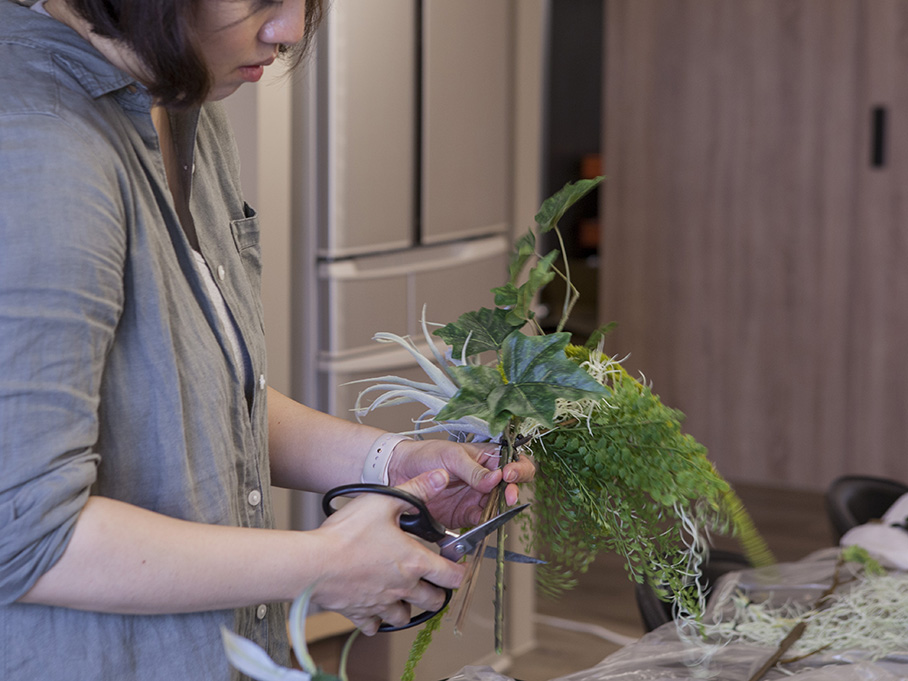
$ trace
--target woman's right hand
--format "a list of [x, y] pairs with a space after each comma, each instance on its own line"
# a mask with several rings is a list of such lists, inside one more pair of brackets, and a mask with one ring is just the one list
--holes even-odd
[[[440, 587], [457, 588], [465, 575], [466, 567], [445, 559], [399, 527], [399, 517], [410, 508], [405, 501], [384, 495], [364, 494], [353, 499], [332, 515], [313, 534], [318, 536], [324, 547], [321, 575], [314, 587], [313, 601], [323, 608], [343, 614], [367, 635], [374, 635], [382, 621], [397, 627], [409, 622], [411, 605], [420, 610], [438, 610], [444, 601], [445, 593]], [[443, 470], [434, 470], [422, 474], [398, 487], [427, 502], [446, 488], [449, 475]]]

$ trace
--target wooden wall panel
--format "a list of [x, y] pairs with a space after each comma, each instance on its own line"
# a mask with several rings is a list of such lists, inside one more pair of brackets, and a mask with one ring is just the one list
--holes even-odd
[[[908, 344], [908, 254], [906, 250], [908, 165], [908, 3], [891, 0], [606, 0], [605, 174], [600, 320], [619, 322], [606, 348], [613, 354], [632, 353], [627, 365], [643, 372], [666, 402], [688, 413], [688, 430], [708, 446], [721, 471], [735, 480], [819, 488], [844, 472], [873, 473], [908, 479], [908, 364], [899, 358]], [[884, 102], [890, 114], [889, 163], [884, 169], [869, 168], [870, 108]]]
[[[904, 478], [908, 451], [908, 392], [906, 387], [905, 350], [908, 345], [908, 246], [908, 206], [906, 200], [908, 173], [908, 56], [908, 8], [904, 2], [892, 0], [862, 4], [867, 8], [861, 27], [866, 47], [862, 95], [868, 107], [884, 105], [889, 113], [886, 167], [874, 169], [867, 168], [859, 177], [858, 191], [860, 199], [859, 221], [852, 237], [851, 268], [855, 273], [851, 302], [852, 387], [855, 394], [854, 401], [868, 417], [855, 420], [850, 443], [866, 465], [887, 475]], [[865, 119], [863, 132], [869, 137], [869, 121]]]

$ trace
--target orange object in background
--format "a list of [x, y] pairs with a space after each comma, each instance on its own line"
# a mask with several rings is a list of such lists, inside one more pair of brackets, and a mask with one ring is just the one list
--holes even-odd
[[577, 243], [581, 248], [593, 250], [597, 249], [599, 244], [600, 224], [598, 218], [586, 218], [579, 221], [577, 233]]
[[[578, 222], [577, 239], [578, 244], [582, 249], [594, 250], [598, 249], [600, 238], [600, 223], [597, 217], [583, 218]], [[582, 179], [592, 179], [603, 174], [603, 162], [602, 155], [597, 153], [583, 155], [580, 161], [580, 175]]]
[[603, 174], [603, 170], [602, 155], [598, 154], [586, 154], [581, 158], [580, 169], [580, 175], [582, 179], [591, 179], [599, 176]]

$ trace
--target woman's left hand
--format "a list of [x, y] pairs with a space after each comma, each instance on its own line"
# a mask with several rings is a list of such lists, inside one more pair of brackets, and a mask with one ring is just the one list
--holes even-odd
[[426, 471], [442, 468], [448, 471], [450, 479], [448, 487], [430, 502], [429, 507], [433, 516], [448, 528], [461, 528], [478, 524], [490, 493], [503, 478], [507, 484], [504, 491], [507, 504], [512, 505], [518, 501], [518, 485], [532, 480], [535, 474], [535, 467], [532, 461], [523, 455], [499, 470], [499, 447], [492, 443], [475, 444], [438, 440], [404, 440], [396, 445], [390, 461], [389, 476], [391, 485], [398, 485]]

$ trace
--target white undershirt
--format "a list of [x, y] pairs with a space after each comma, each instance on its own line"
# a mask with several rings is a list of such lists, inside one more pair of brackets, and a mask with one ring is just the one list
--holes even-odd
[[201, 253], [193, 249], [192, 252], [194, 265], [204, 284], [207, 292], [226, 333], [236, 366], [241, 367], [243, 372], [242, 379], [243, 385], [248, 385], [249, 371], [236, 325], [228, 309], [223, 296], [216, 284], [211, 271]]

